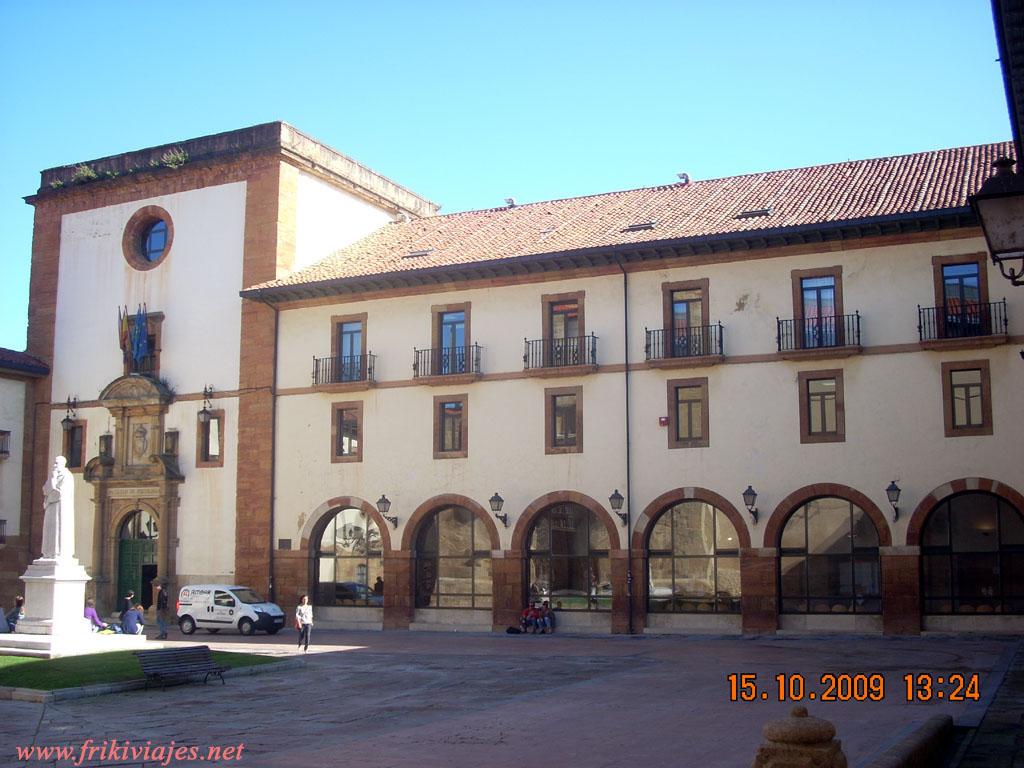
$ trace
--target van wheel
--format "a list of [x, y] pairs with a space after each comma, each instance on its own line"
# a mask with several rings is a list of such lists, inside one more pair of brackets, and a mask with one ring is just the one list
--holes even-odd
[[186, 615], [180, 618], [179, 623], [179, 627], [183, 634], [190, 635], [195, 632], [196, 628], [195, 622], [191, 616]]
[[247, 636], [252, 635], [254, 631], [254, 625], [251, 620], [247, 618], [243, 618], [239, 623], [238, 627], [241, 634]]
[[219, 632], [221, 628], [207, 628], [206, 631], [210, 634], [215, 634]]

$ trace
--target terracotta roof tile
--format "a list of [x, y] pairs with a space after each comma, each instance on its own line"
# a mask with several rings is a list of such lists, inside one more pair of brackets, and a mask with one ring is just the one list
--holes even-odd
[[0, 347], [0, 370], [7, 370], [37, 376], [44, 376], [49, 373], [49, 367], [42, 361], [26, 353]]
[[[967, 197], [990, 175], [993, 160], [1014, 154], [1011, 141], [992, 144], [706, 180], [428, 217], [390, 224], [310, 267], [254, 288], [291, 286], [586, 249], [829, 224], [967, 207]], [[654, 221], [654, 228], [623, 231], [628, 225]], [[741, 213], [766, 210], [766, 214], [736, 218]], [[416, 251], [429, 251], [423, 255], [409, 256]]]

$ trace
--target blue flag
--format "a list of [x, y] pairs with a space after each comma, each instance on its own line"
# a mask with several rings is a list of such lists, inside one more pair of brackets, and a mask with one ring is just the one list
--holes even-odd
[[137, 311], [134, 326], [132, 330], [132, 357], [137, 366], [149, 354], [148, 343], [148, 328], [147, 313], [144, 307], [140, 305]]

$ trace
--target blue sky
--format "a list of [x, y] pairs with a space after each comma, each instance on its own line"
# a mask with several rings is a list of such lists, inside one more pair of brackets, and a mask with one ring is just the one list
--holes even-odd
[[682, 170], [697, 179], [1010, 139], [988, 0], [862, 0], [856, 3], [757, 1], [516, 2], [208, 2], [0, 2], [0, 347], [25, 348], [33, 210], [21, 199], [37, 190], [41, 169], [281, 119], [453, 211], [495, 206], [511, 195], [523, 202], [668, 183]]

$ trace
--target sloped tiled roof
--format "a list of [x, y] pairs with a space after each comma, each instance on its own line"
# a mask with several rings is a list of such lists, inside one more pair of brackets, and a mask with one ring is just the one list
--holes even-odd
[[26, 353], [0, 347], [0, 371], [5, 370], [36, 376], [44, 376], [49, 373], [49, 367], [42, 361]]
[[[369, 277], [600, 248], [619, 248], [660, 241], [675, 241], [880, 219], [967, 208], [967, 199], [991, 173], [992, 161], [1014, 153], [1011, 141], [992, 144], [738, 176], [421, 218], [389, 224], [312, 266], [250, 290], [341, 282]], [[627, 230], [631, 225], [654, 224], [650, 228]]]

